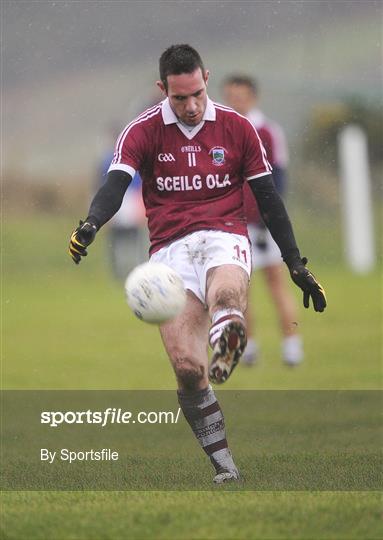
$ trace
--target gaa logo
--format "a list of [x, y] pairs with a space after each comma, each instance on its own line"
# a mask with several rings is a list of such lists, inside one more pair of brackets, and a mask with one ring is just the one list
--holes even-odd
[[209, 155], [213, 156], [212, 157], [212, 163], [217, 166], [222, 166], [225, 162], [225, 153], [227, 153], [227, 151], [225, 148], [216, 146], [218, 147], [214, 147], [209, 151]]
[[175, 162], [175, 159], [172, 153], [160, 153], [158, 156], [158, 161], [163, 162]]

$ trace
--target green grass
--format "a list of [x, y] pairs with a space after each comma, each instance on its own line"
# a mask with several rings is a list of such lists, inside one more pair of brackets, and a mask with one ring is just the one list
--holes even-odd
[[378, 493], [340, 493], [334, 492], [312, 493], [273, 493], [243, 492], [239, 493], [199, 492], [111, 492], [59, 493], [55, 492], [25, 493], [6, 493], [3, 498], [5, 517], [3, 524], [6, 539], [55, 540], [186, 539], [324, 539], [381, 539], [381, 499]]
[[[125, 303], [122, 285], [111, 280], [104, 258], [104, 246], [102, 240], [90, 248], [90, 256], [77, 267], [72, 264], [66, 253], [67, 236], [72, 224], [62, 219], [54, 225], [47, 218], [37, 221], [29, 220], [24, 225], [10, 221], [6, 229], [4, 263], [4, 355], [3, 386], [7, 388], [61, 388], [115, 389], [128, 388], [174, 389], [174, 378], [156, 327], [143, 324], [132, 315]], [[258, 366], [251, 370], [240, 367], [224, 388], [311, 389], [370, 389], [379, 387], [381, 374], [381, 279], [378, 271], [366, 276], [357, 276], [347, 272], [340, 262], [334, 262], [334, 247], [331, 264], [323, 264], [317, 249], [310, 265], [326, 288], [329, 306], [324, 315], [300, 308], [298, 323], [305, 341], [306, 361], [298, 370], [285, 369], [280, 360], [280, 340], [275, 313], [263, 284], [263, 276], [256, 274], [252, 291], [252, 305], [258, 324], [257, 331], [262, 349], [262, 357]], [[304, 253], [310, 254], [315, 251], [307, 245], [305, 233], [303, 237]], [[301, 304], [301, 292], [292, 285], [297, 301]], [[324, 230], [322, 237], [330, 241], [329, 233]]]
[[[3, 298], [3, 388], [12, 389], [175, 389], [174, 376], [162, 347], [157, 328], [142, 324], [131, 315], [124, 301], [122, 286], [109, 279], [102, 238], [91, 248], [89, 258], [76, 268], [65, 253], [72, 221], [41, 216], [37, 219], [9, 219], [5, 231]], [[216, 489], [212, 492], [11, 492], [3, 493], [3, 538], [48, 539], [195, 538], [378, 538], [380, 498], [376, 492], [228, 492]], [[309, 228], [298, 218], [297, 234], [304, 253], [310, 257], [310, 265], [327, 290], [329, 306], [324, 315], [300, 309], [299, 325], [305, 341], [306, 358], [303, 366], [293, 370], [285, 368], [280, 361], [280, 347], [275, 315], [261, 279], [256, 277], [252, 297], [252, 308], [256, 314], [262, 355], [259, 365], [251, 369], [239, 367], [224, 389], [375, 389], [381, 387], [381, 280], [378, 271], [363, 277], [350, 274], [342, 264], [338, 230], [332, 222], [314, 221]], [[192, 465], [205, 459], [191, 438]], [[179, 481], [182, 476], [175, 462], [168, 473]], [[263, 474], [271, 474], [273, 469], [264, 463]], [[209, 464], [204, 463], [203, 467], [210, 476]], [[232, 428], [233, 447], [236, 438]], [[297, 300], [302, 301], [296, 289]]]
[[[61, 275], [54, 273], [44, 279], [16, 279], [5, 286], [4, 326], [5, 334], [4, 386], [8, 388], [174, 388], [174, 377], [162, 345], [157, 328], [144, 325], [133, 317], [125, 303], [122, 288], [90, 270], [91, 261], [87, 260], [82, 268], [74, 267]], [[378, 274], [362, 277], [351, 276], [340, 269], [329, 271], [323, 268], [317, 271], [326, 289], [329, 305], [326, 314], [319, 314], [301, 309], [299, 324], [305, 341], [306, 361], [298, 370], [288, 370], [280, 362], [280, 339], [273, 309], [264, 291], [254, 292], [253, 306], [257, 315], [259, 340], [262, 348], [262, 357], [257, 367], [251, 370], [241, 366], [224, 387], [229, 388], [278, 388], [303, 389], [356, 388], [360, 389], [377, 388], [380, 382], [380, 351], [379, 334], [381, 327]], [[296, 290], [297, 300], [301, 301], [300, 292]]]

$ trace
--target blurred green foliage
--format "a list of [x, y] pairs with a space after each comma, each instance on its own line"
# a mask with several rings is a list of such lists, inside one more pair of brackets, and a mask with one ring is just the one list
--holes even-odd
[[306, 124], [306, 128], [304, 132], [303, 151], [304, 158], [322, 166], [326, 165], [332, 168], [337, 167], [337, 138], [341, 130], [349, 124], [359, 125], [365, 132], [367, 136], [370, 162], [372, 167], [378, 166], [383, 164], [382, 144], [383, 140], [383, 109], [377, 105], [370, 105], [356, 96], [343, 101], [319, 104], [312, 109]]

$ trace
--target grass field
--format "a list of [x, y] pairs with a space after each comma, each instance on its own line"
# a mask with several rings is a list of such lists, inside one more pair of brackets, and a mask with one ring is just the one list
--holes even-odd
[[[89, 257], [78, 267], [73, 266], [65, 253], [69, 233], [73, 224], [71, 220], [41, 217], [21, 219], [10, 218], [4, 231], [3, 330], [3, 359], [2, 386], [8, 389], [174, 389], [174, 377], [162, 348], [157, 329], [136, 321], [126, 307], [121, 286], [109, 279], [102, 240], [91, 248]], [[246, 491], [230, 492], [230, 487], [206, 492], [177, 491], [81, 492], [4, 492], [3, 497], [3, 537], [7, 539], [55, 539], [190, 538], [381, 538], [381, 498], [378, 492]], [[305, 341], [306, 361], [296, 370], [285, 369], [279, 359], [279, 338], [274, 313], [259, 277], [252, 291], [253, 308], [257, 316], [262, 355], [259, 365], [252, 369], [239, 368], [224, 387], [228, 389], [294, 389], [309, 390], [342, 389], [367, 390], [381, 388], [381, 280], [378, 271], [363, 277], [351, 275], [342, 264], [338, 229], [324, 221], [296, 229], [303, 253], [310, 257], [310, 265], [326, 288], [330, 306], [324, 315], [301, 309], [299, 324]], [[182, 489], [182, 475], [175, 461], [169, 473], [174, 479], [174, 489]], [[198, 450], [191, 438], [193, 457], [190, 473], [199, 456]]]
[[272, 493], [244, 492], [240, 493], [194, 492], [132, 492], [38, 493], [25, 493], [7, 493], [4, 497], [5, 520], [3, 525], [6, 539], [104, 540], [129, 539], [267, 539], [325, 539], [381, 539], [381, 497], [377, 494], [323, 492], [319, 493]]

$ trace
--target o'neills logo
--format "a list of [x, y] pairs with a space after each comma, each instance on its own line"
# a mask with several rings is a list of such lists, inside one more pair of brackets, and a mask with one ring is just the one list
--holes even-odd
[[201, 152], [201, 146], [197, 145], [189, 145], [187, 146], [182, 146], [181, 149], [182, 152]]
[[227, 153], [226, 149], [222, 147], [217, 146], [213, 148], [209, 151], [209, 155], [213, 156], [212, 157], [212, 163], [217, 166], [222, 166], [225, 162], [225, 153]]

